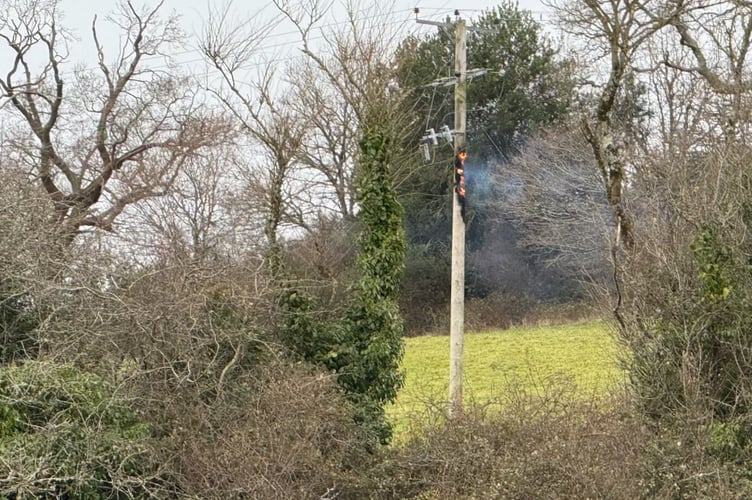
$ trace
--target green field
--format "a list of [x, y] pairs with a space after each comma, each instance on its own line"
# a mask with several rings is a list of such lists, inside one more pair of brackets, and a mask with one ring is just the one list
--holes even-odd
[[[585, 396], [605, 393], [610, 386], [623, 379], [617, 364], [617, 348], [605, 325], [599, 321], [567, 325], [521, 328], [482, 333], [465, 333], [464, 341], [463, 401], [481, 403], [497, 398], [513, 384], [521, 385], [527, 390], [534, 391], [552, 377], [562, 375], [574, 382], [577, 391]], [[405, 342], [405, 353], [402, 366], [407, 377], [395, 403], [387, 408], [387, 413], [394, 424], [397, 435], [405, 431], [408, 421], [425, 412], [426, 408], [439, 407], [445, 403], [448, 394], [449, 336], [408, 337]]]

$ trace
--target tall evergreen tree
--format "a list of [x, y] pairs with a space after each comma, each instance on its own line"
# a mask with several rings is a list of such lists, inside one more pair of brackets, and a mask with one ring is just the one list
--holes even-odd
[[[517, 264], [530, 259], [515, 248], [516, 230], [489, 206], [488, 201], [497, 195], [489, 182], [492, 172], [518, 152], [527, 136], [539, 129], [561, 121], [567, 116], [573, 101], [573, 65], [568, 61], [557, 57], [557, 52], [530, 13], [520, 10], [514, 2], [503, 2], [471, 23], [477, 30], [469, 30], [467, 42], [468, 69], [485, 68], [487, 73], [469, 80], [467, 103], [468, 156], [466, 174], [468, 189], [468, 296], [494, 292], [475, 278], [481, 274], [471, 263], [484, 260], [472, 257], [484, 247], [488, 235], [503, 235], [505, 252], [516, 252], [509, 257]], [[433, 152], [432, 161], [419, 168], [402, 184], [400, 196], [406, 211], [406, 233], [408, 242], [405, 291], [402, 301], [404, 307], [411, 302], [417, 311], [431, 305], [439, 308], [448, 301], [450, 231], [450, 185], [452, 147], [441, 141]], [[453, 126], [454, 39], [451, 21], [447, 19], [448, 28], [420, 37], [411, 37], [403, 42], [398, 51], [400, 86], [408, 89], [426, 128], [438, 130], [444, 125]], [[418, 129], [405, 146], [415, 148], [425, 131]], [[447, 85], [432, 84], [445, 77]], [[514, 267], [526, 268], [530, 263]]]
[[[557, 58], [557, 51], [529, 12], [520, 10], [515, 2], [506, 1], [483, 13], [473, 24], [467, 39], [467, 69], [487, 69], [486, 73], [470, 80], [468, 86], [468, 111], [467, 122], [468, 142], [475, 157], [484, 159], [510, 156], [515, 152], [520, 140], [531, 132], [549, 124], [556, 123], [566, 116], [572, 104], [574, 84], [571, 62]], [[434, 85], [439, 79], [454, 76], [454, 37], [451, 28], [444, 28], [423, 37], [410, 37], [403, 42], [398, 51], [400, 87], [410, 90], [419, 115], [425, 119], [426, 126], [437, 130], [444, 125], [453, 126], [453, 85]], [[424, 132], [419, 129], [411, 140], [416, 140]]]

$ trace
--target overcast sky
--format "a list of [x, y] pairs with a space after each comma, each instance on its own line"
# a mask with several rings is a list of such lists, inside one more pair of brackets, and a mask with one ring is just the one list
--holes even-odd
[[[419, 7], [421, 19], [440, 20], [453, 15], [454, 9], [459, 9], [462, 16], [471, 21], [484, 11], [497, 5], [499, 1], [487, 0], [372, 0], [368, 2], [357, 2], [358, 8], [367, 11], [375, 4], [391, 18], [387, 22], [392, 26], [403, 26], [408, 32], [425, 32], [436, 28], [415, 23], [414, 7]], [[120, 0], [62, 0], [63, 24], [74, 31], [82, 41], [72, 48], [71, 62], [82, 63], [87, 66], [94, 63], [94, 52], [91, 42], [91, 24], [93, 17], [97, 14], [100, 35], [108, 47], [107, 52], [114, 57], [118, 41], [116, 32], [106, 33], [104, 18], [115, 9]], [[193, 43], [179, 54], [184, 61], [199, 60], [200, 56], [195, 50], [196, 40], [202, 30], [210, 8], [224, 5], [226, 0], [164, 0], [163, 13], [175, 12], [180, 15], [183, 28], [187, 34], [194, 37]], [[284, 58], [299, 46], [299, 37], [290, 24], [276, 20], [270, 34], [262, 44], [263, 54], [268, 58]], [[255, 22], [271, 21], [278, 13], [272, 2], [257, 0], [234, 0], [233, 7], [239, 19], [249, 19]], [[519, 0], [520, 9], [533, 12], [537, 20], [545, 20], [548, 9], [538, 0]], [[326, 20], [327, 26], [334, 26], [345, 21], [345, 14], [342, 1], [334, 0], [334, 6]], [[133, 5], [156, 5], [156, 0], [133, 0]]]

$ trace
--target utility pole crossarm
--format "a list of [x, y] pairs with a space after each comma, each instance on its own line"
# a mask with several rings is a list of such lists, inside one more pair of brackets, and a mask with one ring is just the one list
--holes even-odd
[[416, 19], [416, 22], [420, 24], [430, 25], [437, 26], [443, 28], [451, 28], [451, 24], [450, 23], [434, 21], [421, 19]]
[[[458, 76], [454, 76], [452, 77], [446, 77], [435, 80], [425, 85], [433, 87], [456, 85]], [[487, 73], [489, 69], [483, 68], [479, 68], [466, 71], [465, 75], [465, 79], [469, 80], [476, 77], [481, 76]]]

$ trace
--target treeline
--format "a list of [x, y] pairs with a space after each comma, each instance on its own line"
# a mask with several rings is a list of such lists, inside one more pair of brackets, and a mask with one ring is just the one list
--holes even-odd
[[[441, 142], [424, 154], [417, 146], [426, 129], [453, 123], [452, 88], [431, 84], [453, 74], [451, 29], [405, 38], [397, 26], [378, 22], [383, 12], [351, 12], [346, 27], [323, 27], [321, 6], [274, 2], [280, 19], [299, 31], [302, 54], [288, 65], [250, 72], [272, 24], [239, 20], [229, 7], [212, 11], [196, 44], [209, 68], [201, 78], [183, 73], [168, 57], [189, 40], [169, 13], [125, 2], [105, 25], [95, 19], [91, 29], [98, 60], [94, 69], [73, 68], [58, 1], [9, 2], [0, 26], [3, 53], [0, 164], [0, 489], [7, 498], [527, 498], [742, 497], [749, 494], [750, 399], [748, 309], [752, 289], [749, 260], [749, 81], [745, 69], [752, 17], [745, 6], [729, 2], [726, 10], [692, 4], [570, 2], [556, 5], [561, 41], [555, 45], [530, 15], [507, 2], [478, 16], [468, 42], [468, 66], [488, 69], [469, 85], [467, 184], [468, 192], [467, 327], [503, 327], [515, 322], [572, 319], [602, 311], [622, 347], [628, 387], [604, 403], [579, 401], [565, 383], [548, 383], [535, 395], [512, 387], [493, 413], [485, 406], [433, 428], [417, 431], [406, 443], [390, 448], [391, 429], [383, 408], [399, 391], [403, 335], [447, 329], [452, 148]], [[118, 29], [121, 46], [113, 51], [98, 34]]]

